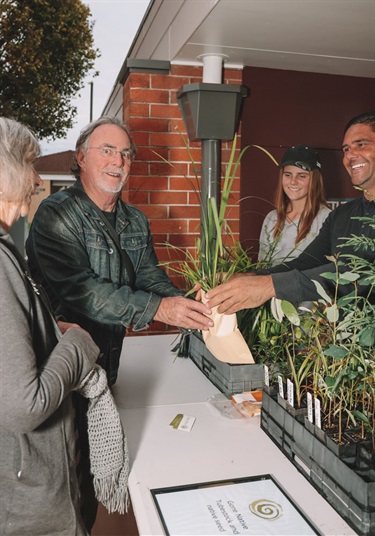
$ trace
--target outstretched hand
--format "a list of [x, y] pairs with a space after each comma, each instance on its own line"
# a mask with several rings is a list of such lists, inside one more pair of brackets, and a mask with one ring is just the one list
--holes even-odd
[[198, 301], [180, 296], [176, 297], [170, 297], [162, 298], [160, 305], [153, 319], [167, 324], [188, 329], [194, 329], [207, 330], [213, 326], [213, 322], [207, 315], [211, 315], [211, 310], [209, 306], [203, 304]]
[[263, 275], [257, 276], [251, 273], [244, 274], [236, 274], [231, 277], [229, 281], [217, 286], [205, 294], [208, 301], [208, 306], [213, 307], [218, 306], [218, 313], [232, 314], [243, 309], [253, 308], [263, 304], [271, 298], [275, 296], [275, 292], [271, 276], [267, 275]]

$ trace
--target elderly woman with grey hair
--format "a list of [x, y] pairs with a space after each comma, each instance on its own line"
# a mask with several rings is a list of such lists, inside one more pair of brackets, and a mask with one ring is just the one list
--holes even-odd
[[56, 323], [41, 289], [36, 286], [29, 275], [26, 263], [12, 242], [8, 231], [18, 218], [27, 215], [33, 193], [42, 181], [34, 169], [34, 162], [39, 154], [39, 144], [28, 128], [13, 120], [0, 117], [0, 375], [0, 451], [1, 455], [0, 472], [1, 489], [0, 500], [0, 535], [87, 535], [80, 513], [79, 491], [75, 467], [74, 415], [71, 394], [92, 371], [99, 352], [90, 335], [76, 324], [62, 322]]

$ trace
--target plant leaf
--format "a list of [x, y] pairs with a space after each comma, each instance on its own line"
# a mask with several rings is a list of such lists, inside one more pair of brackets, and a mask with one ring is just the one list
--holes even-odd
[[328, 319], [331, 323], [337, 322], [339, 319], [339, 311], [337, 305], [338, 304], [333, 303], [333, 304], [327, 307], [326, 306], [325, 313]]
[[371, 346], [375, 346], [375, 326], [367, 326], [360, 332], [359, 337], [359, 343], [361, 346], [365, 346], [369, 347]]
[[332, 301], [331, 299], [323, 287], [318, 281], [314, 280], [311, 281], [315, 284], [316, 289], [318, 293], [326, 302], [331, 303]]
[[277, 161], [273, 156], [271, 153], [261, 146], [257, 145], [251, 145], [259, 149], [269, 156], [271, 160], [275, 163], [276, 166], [280, 166], [279, 165]]
[[336, 359], [341, 359], [347, 355], [348, 355], [349, 351], [347, 348], [341, 346], [337, 346], [333, 344], [332, 344], [324, 351], [324, 355], [332, 357]]
[[293, 304], [288, 301], [282, 299], [281, 304], [281, 308], [283, 312], [290, 322], [292, 324], [296, 326], [300, 326], [300, 318], [298, 313], [296, 309]]
[[365, 414], [360, 411], [356, 409], [353, 410], [353, 415], [358, 419], [364, 422], [365, 423], [369, 423], [369, 421]]
[[341, 274], [340, 275], [339, 280], [341, 283], [341, 280], [351, 282], [357, 281], [360, 276], [360, 274], [347, 271]]
[[336, 281], [337, 277], [337, 274], [332, 272], [326, 272], [319, 274], [326, 279], [334, 281]]
[[280, 300], [276, 298], [272, 298], [271, 301], [271, 311], [273, 316], [278, 322], [282, 322], [284, 315], [281, 305], [281, 300]]

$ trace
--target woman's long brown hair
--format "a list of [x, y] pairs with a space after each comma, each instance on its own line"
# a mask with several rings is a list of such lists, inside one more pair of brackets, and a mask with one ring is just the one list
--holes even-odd
[[[295, 243], [296, 246], [309, 232], [313, 222], [322, 205], [327, 206], [324, 191], [323, 178], [321, 172], [317, 169], [309, 172], [310, 178], [308, 192], [305, 205], [300, 217], [298, 227], [298, 231]], [[279, 174], [279, 180], [275, 198], [275, 206], [277, 214], [277, 219], [273, 233], [274, 239], [281, 233], [284, 227], [287, 215], [287, 211], [290, 201], [284, 191], [282, 184], [282, 179], [284, 168], [281, 168]]]

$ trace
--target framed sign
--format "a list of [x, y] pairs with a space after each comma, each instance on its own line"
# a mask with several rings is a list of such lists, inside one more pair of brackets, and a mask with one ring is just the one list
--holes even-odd
[[166, 534], [172, 536], [182, 535], [191, 536], [195, 535], [199, 536], [238, 535], [272, 535], [276, 536], [289, 535], [322, 535], [319, 531], [271, 475], [261, 475], [251, 477], [166, 488], [152, 489], [151, 492], [154, 500]]

